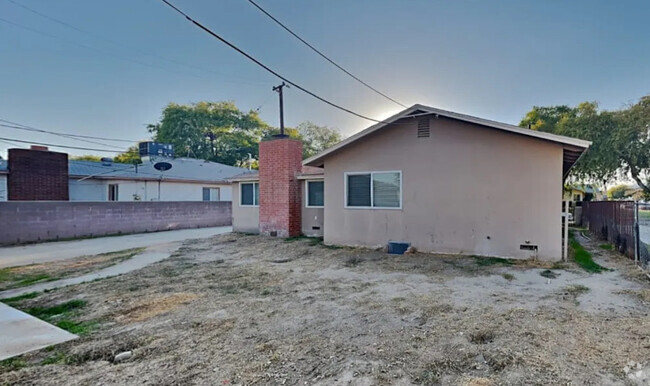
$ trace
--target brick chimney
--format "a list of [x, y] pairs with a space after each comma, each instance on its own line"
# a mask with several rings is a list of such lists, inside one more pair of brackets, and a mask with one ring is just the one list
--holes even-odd
[[299, 236], [301, 232], [301, 192], [297, 174], [301, 171], [302, 163], [302, 144], [299, 140], [284, 137], [260, 142], [259, 147], [259, 229], [261, 234], [282, 237], [288, 237]]
[[7, 178], [8, 200], [34, 201], [39, 200], [64, 201], [69, 200], [68, 183], [68, 154], [49, 151], [47, 147], [33, 145], [31, 149], [8, 149], [8, 165], [9, 173]]

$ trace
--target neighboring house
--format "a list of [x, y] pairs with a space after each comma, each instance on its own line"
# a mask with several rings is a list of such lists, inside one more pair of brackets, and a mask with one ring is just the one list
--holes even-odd
[[[36, 147], [31, 149], [9, 149], [9, 161], [0, 161], [0, 200], [18, 200], [29, 201], [33, 200], [94, 201], [232, 201], [232, 188], [228, 178], [243, 173], [245, 169], [208, 161], [185, 158], [163, 158], [153, 161], [145, 157], [140, 165], [114, 163], [108, 160], [103, 162], [68, 160], [67, 154], [54, 152], [42, 147]], [[157, 170], [154, 166], [159, 160], [171, 164], [171, 169], [164, 171]]]
[[7, 196], [7, 176], [8, 172], [7, 165], [7, 161], [2, 159], [0, 159], [0, 202], [5, 201], [7, 201], [8, 197]]
[[591, 185], [570, 185], [564, 189], [563, 199], [570, 202], [572, 206], [576, 203], [584, 201], [595, 201], [604, 199], [603, 194], [599, 189]]
[[566, 241], [562, 235], [562, 184], [573, 165], [591, 142], [532, 130], [420, 105], [415, 105], [371, 127], [304, 161], [305, 166], [322, 168], [322, 177], [307, 177], [300, 163], [300, 143], [287, 137], [260, 143], [260, 170], [258, 175], [239, 176], [233, 180], [233, 228], [239, 230], [281, 236], [292, 236], [310, 231], [309, 191], [313, 194], [313, 206], [322, 211], [320, 228], [326, 244], [379, 247], [391, 241], [407, 242], [421, 251], [521, 258], [537, 257], [544, 260], [561, 259]]
[[122, 164], [107, 162], [78, 161], [70, 160], [68, 164], [69, 168], [69, 185], [70, 201], [232, 201], [231, 184], [226, 180], [233, 176], [242, 173], [245, 169], [208, 161], [185, 158], [177, 158], [164, 160], [172, 165], [172, 169], [165, 171], [159, 171], [154, 168], [154, 162], [146, 161], [139, 165]]

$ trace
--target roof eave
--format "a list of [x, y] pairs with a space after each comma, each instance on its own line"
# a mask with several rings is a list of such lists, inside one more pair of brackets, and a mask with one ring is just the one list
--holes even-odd
[[516, 126], [466, 115], [438, 109], [418, 104], [417, 104], [396, 114], [385, 120], [370, 127], [307, 159], [303, 161], [303, 165], [322, 167], [324, 158], [346, 146], [382, 128], [391, 124], [400, 119], [407, 117], [411, 113], [415, 111], [420, 110], [433, 114], [463, 121], [504, 131], [527, 136], [560, 144], [578, 147], [586, 150], [592, 142], [579, 139], [523, 128]]

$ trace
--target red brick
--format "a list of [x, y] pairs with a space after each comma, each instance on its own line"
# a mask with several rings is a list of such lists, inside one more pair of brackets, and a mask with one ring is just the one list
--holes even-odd
[[7, 178], [8, 200], [39, 201], [43, 200], [56, 201], [65, 201], [69, 200], [68, 191], [68, 155], [64, 153], [53, 152], [44, 150], [20, 149], [9, 149], [9, 173]]
[[301, 191], [297, 176], [302, 168], [302, 145], [300, 141], [288, 138], [280, 138], [261, 142], [259, 146], [259, 160], [260, 194], [259, 221], [260, 233], [268, 235], [275, 233], [280, 237], [299, 236], [301, 227]]

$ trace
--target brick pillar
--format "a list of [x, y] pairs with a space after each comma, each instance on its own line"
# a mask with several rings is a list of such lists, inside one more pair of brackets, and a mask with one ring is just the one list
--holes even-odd
[[43, 147], [34, 147], [30, 149], [8, 149], [8, 166], [9, 172], [7, 180], [8, 200], [34, 201], [39, 200], [64, 201], [69, 200], [68, 181], [68, 155], [64, 153], [52, 152]]
[[261, 234], [282, 237], [300, 236], [301, 231], [301, 192], [297, 174], [301, 171], [302, 163], [302, 142], [286, 137], [260, 142], [259, 147], [259, 228]]

